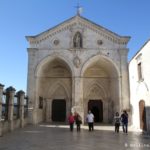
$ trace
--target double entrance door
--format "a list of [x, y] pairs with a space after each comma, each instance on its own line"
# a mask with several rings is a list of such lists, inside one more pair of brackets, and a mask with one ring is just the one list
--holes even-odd
[[98, 122], [102, 122], [103, 120], [103, 102], [100, 100], [89, 100], [88, 105], [88, 110], [92, 110], [91, 111], [94, 115], [94, 121], [98, 123]]
[[[64, 99], [54, 99], [52, 102], [52, 121], [57, 122], [65, 122], [66, 120], [66, 100]], [[103, 122], [103, 102], [100, 100], [89, 100], [88, 105], [88, 110], [91, 110], [94, 115], [95, 119], [94, 121], [98, 123], [99, 122]]]

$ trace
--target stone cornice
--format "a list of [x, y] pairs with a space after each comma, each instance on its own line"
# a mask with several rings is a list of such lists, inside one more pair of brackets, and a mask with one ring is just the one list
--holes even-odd
[[27, 48], [27, 52], [30, 53], [35, 53], [37, 50], [38, 52], [38, 48]]
[[6, 91], [7, 92], [15, 92], [17, 90], [13, 87], [11, 86], [7, 88]]
[[0, 83], [0, 88], [3, 88], [4, 86], [4, 85]]
[[84, 48], [80, 49], [68, 48], [70, 49], [64, 48], [58, 48], [60, 49], [56, 48], [38, 48], [40, 49], [34, 48], [28, 48], [28, 52], [32, 52], [32, 49], [34, 51], [38, 51], [36, 50], [41, 51], [50, 51], [48, 50], [55, 51], [68, 51], [68, 50], [72, 52], [78, 51], [82, 52], [89, 51], [99, 51], [104, 50], [108, 51], [106, 50], [111, 51], [115, 51], [119, 49], [113, 48], [106, 48], [102, 47], [98, 48], [92, 48], [94, 47], [90, 48]]
[[16, 93], [16, 94], [20, 96], [20, 95], [24, 95], [26, 93], [22, 90], [21, 90]]
[[31, 43], [38, 44], [44, 40], [45, 40], [63, 31], [69, 30], [70, 29], [74, 26], [78, 24], [81, 26], [85, 27], [93, 31], [98, 34], [99, 34], [105, 38], [115, 43], [122, 44], [126, 45], [130, 39], [130, 37], [128, 36], [121, 36], [95, 23], [83, 17], [76, 15], [78, 16], [75, 16], [50, 29], [35, 36], [26, 36], [27, 41], [29, 41]]

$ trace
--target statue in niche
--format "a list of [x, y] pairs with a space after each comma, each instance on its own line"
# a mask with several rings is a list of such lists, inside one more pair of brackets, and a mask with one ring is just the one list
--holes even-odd
[[80, 32], [77, 32], [74, 37], [73, 40], [73, 44], [74, 48], [82, 48], [82, 36]]

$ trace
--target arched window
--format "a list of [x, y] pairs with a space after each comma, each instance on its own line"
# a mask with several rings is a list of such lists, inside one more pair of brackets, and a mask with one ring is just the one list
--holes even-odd
[[82, 48], [83, 45], [82, 36], [80, 32], [78, 32], [74, 35], [73, 42], [73, 47], [76, 48]]

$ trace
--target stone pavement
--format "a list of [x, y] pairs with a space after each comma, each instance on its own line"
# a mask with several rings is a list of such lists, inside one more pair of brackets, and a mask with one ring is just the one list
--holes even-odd
[[131, 150], [129, 149], [136, 150], [149, 150], [150, 148], [150, 137], [148, 136], [142, 135], [141, 133], [129, 132], [128, 135], [122, 133], [122, 131], [118, 134], [113, 132], [113, 127], [109, 126], [99, 126], [94, 128], [96, 129], [92, 132], [87, 131], [87, 126], [82, 126], [81, 132], [80, 133], [75, 131], [75, 128], [73, 132], [70, 132], [68, 126], [64, 125], [50, 125], [42, 124], [40, 125], [32, 126], [28, 126], [22, 129], [18, 129], [10, 133], [5, 134], [3, 137], [0, 137], [0, 150]]

